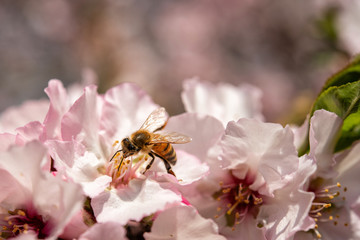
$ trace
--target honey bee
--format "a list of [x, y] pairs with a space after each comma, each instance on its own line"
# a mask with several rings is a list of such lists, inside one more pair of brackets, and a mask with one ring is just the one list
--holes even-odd
[[140, 129], [133, 133], [128, 137], [124, 138], [121, 142], [121, 149], [116, 152], [110, 161], [121, 151], [123, 154], [120, 163], [119, 168], [125, 158], [138, 153], [143, 153], [149, 155], [152, 159], [146, 167], [144, 174], [149, 169], [150, 169], [155, 159], [155, 156], [160, 158], [165, 165], [167, 172], [175, 176], [174, 172], [172, 170], [171, 165], [175, 165], [177, 160], [177, 156], [172, 144], [181, 144], [190, 142], [191, 138], [185, 135], [175, 132], [169, 132], [161, 131], [166, 125], [168, 117], [165, 108], [158, 108], [151, 113], [143, 124]]

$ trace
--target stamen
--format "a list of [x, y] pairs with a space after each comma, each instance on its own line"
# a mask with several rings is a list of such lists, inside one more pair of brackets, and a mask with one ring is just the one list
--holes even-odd
[[42, 216], [35, 214], [28, 215], [26, 210], [20, 209], [16, 209], [13, 211], [8, 211], [8, 215], [3, 218], [5, 220], [0, 220], [2, 227], [1, 226], [0, 239], [5, 236], [5, 238], [13, 238], [23, 233], [27, 233], [30, 228], [33, 231], [37, 234], [38, 239], [45, 239], [48, 235], [46, 228], [47, 224], [48, 223], [44, 222]]
[[[337, 227], [340, 217], [339, 215], [333, 215], [332, 213], [337, 210], [337, 206], [343, 206], [343, 204], [338, 204], [337, 200], [341, 199], [343, 201], [345, 200], [345, 196], [339, 197], [341, 194], [341, 192], [347, 192], [347, 187], [342, 187], [341, 183], [338, 182], [335, 184], [318, 189], [316, 191], [312, 191], [315, 193], [315, 198], [312, 203], [312, 206], [309, 212], [309, 216], [315, 220], [316, 224], [313, 230], [315, 235], [317, 239], [321, 239], [322, 235], [320, 234], [320, 230], [318, 230], [319, 226], [318, 224], [331, 221], [335, 227], [336, 225]], [[343, 191], [338, 190], [339, 188], [343, 188]]]
[[112, 147], [115, 147], [119, 142], [117, 139], [113, 144]]
[[321, 239], [322, 235], [320, 233], [317, 229], [314, 229], [314, 233], [315, 232], [317, 238], [320, 239]]

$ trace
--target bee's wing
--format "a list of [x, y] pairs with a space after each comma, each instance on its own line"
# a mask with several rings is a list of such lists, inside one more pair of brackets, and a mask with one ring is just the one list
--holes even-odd
[[140, 129], [145, 129], [151, 132], [157, 131], [160, 130], [165, 127], [166, 123], [167, 123], [168, 115], [165, 109], [165, 108], [162, 108], [162, 107], [155, 110], [151, 113], [143, 124]]
[[151, 141], [151, 143], [163, 143], [180, 144], [187, 143], [191, 141], [192, 140], [191, 137], [175, 132], [167, 132], [163, 131], [155, 134], [154, 133]]

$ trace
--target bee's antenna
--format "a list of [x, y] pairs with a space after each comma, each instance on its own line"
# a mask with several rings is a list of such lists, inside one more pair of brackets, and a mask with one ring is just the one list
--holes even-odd
[[119, 155], [117, 154], [123, 151], [121, 148], [120, 150], [116, 151], [112, 157], [111, 156], [110, 163], [115, 157], [115, 156]]

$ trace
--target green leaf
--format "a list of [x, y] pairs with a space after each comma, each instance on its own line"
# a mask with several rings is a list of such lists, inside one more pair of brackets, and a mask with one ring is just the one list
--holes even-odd
[[321, 93], [326, 90], [330, 87], [335, 86], [339, 86], [343, 85], [347, 83], [356, 81], [360, 79], [360, 55], [357, 55], [347, 66], [338, 72], [328, 79], [323, 88], [321, 92]]
[[334, 86], [329, 88], [323, 92], [319, 96], [314, 104], [311, 116], [316, 110], [323, 109], [335, 113], [344, 120], [352, 113], [357, 112], [359, 104], [360, 96], [360, 75], [358, 81], [354, 82], [350, 82], [346, 84], [339, 86]]
[[[316, 100], [310, 113], [311, 118], [316, 110], [323, 109], [335, 113], [342, 118], [344, 122], [334, 151], [340, 151], [350, 146], [355, 141], [360, 139], [360, 131], [359, 127], [360, 119], [359, 107], [360, 97], [360, 54], [349, 64], [343, 69], [331, 77], [325, 84], [321, 92]], [[309, 143], [307, 139], [298, 150], [300, 156], [308, 152], [309, 150]]]
[[360, 132], [360, 112], [356, 112], [349, 115], [344, 121], [341, 131], [341, 135], [335, 147], [335, 152], [337, 152], [350, 146], [354, 141], [359, 140]]

